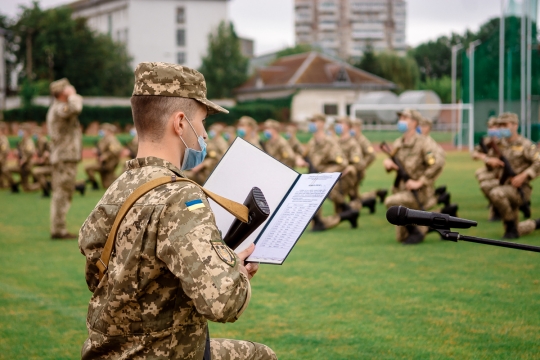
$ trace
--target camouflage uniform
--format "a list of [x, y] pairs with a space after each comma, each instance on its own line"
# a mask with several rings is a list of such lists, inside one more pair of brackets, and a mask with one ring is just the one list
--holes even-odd
[[343, 152], [344, 156], [348, 160], [350, 174], [344, 177], [344, 182], [342, 186], [348, 189], [348, 194], [351, 198], [351, 202], [350, 204], [352, 208], [360, 210], [362, 207], [362, 203], [360, 198], [358, 198], [358, 188], [356, 187], [357, 183], [359, 167], [362, 159], [362, 152], [359, 144], [354, 138], [350, 136], [344, 139], [339, 137], [338, 142]]
[[[489, 194], [492, 189], [499, 185], [499, 180], [502, 174], [502, 168], [494, 168], [487, 165], [475, 171], [475, 176], [479, 184], [481, 190], [485, 197], [489, 200]], [[502, 151], [505, 145], [500, 139], [494, 138], [487, 138], [484, 142], [488, 150], [487, 157], [497, 157], [491, 145], [493, 141], [495, 142], [498, 148]], [[484, 154], [484, 150], [477, 144], [473, 153], [472, 158], [479, 158], [480, 154]]]
[[113, 183], [116, 178], [115, 170], [118, 165], [119, 164], [122, 150], [122, 146], [121, 144], [114, 134], [108, 134], [99, 140], [97, 144], [98, 154], [99, 158], [97, 163], [85, 166], [85, 169], [89, 182], [96, 183], [95, 172], [99, 172], [103, 188], [108, 188]]
[[429, 135], [428, 135], [423, 137], [425, 138], [429, 148], [434, 149], [433, 154], [435, 161], [438, 165], [438, 170], [434, 172], [433, 177], [429, 179], [429, 183], [426, 185], [428, 188], [428, 193], [431, 194], [424, 205], [424, 209], [428, 210], [429, 209], [437, 205], [437, 196], [435, 193], [435, 182], [442, 172], [446, 162], [446, 154], [443, 148]]
[[[343, 172], [348, 165], [348, 162], [341, 148], [335, 139], [328, 135], [321, 141], [317, 141], [313, 136], [308, 143], [306, 149], [307, 156], [310, 160], [315, 171], [320, 172]], [[340, 223], [341, 219], [337, 213], [340, 209], [339, 208], [344, 206], [345, 202], [345, 197], [349, 192], [347, 185], [351, 183], [349, 178], [354, 174], [349, 174], [341, 177], [339, 181], [330, 192], [329, 199], [334, 203], [336, 214], [320, 218], [327, 230], [336, 226]], [[319, 209], [318, 216], [322, 213]]]
[[[409, 175], [414, 180], [419, 180], [426, 184], [417, 190], [419, 200], [422, 205], [426, 204], [431, 195], [432, 189], [430, 186], [436, 177], [440, 172], [445, 161], [438, 156], [438, 151], [426, 137], [415, 133], [409, 141], [405, 142], [403, 137], [398, 138], [393, 144], [394, 154], [400, 161]], [[420, 209], [420, 205], [414, 196], [412, 192], [406, 189], [405, 183], [403, 180], [399, 182], [398, 187], [392, 189], [392, 194], [386, 198], [385, 203], [387, 208], [400, 205], [413, 209]], [[408, 234], [405, 227], [397, 226], [397, 241], [404, 241]]]
[[268, 120], [264, 123], [266, 128], [271, 128], [277, 131], [277, 135], [268, 140], [264, 144], [264, 148], [267, 153], [274, 158], [289, 167], [294, 169], [295, 163], [295, 154], [293, 150], [285, 139], [279, 135], [279, 130], [280, 125], [277, 121], [273, 120]]
[[[47, 115], [47, 119], [48, 133], [51, 138], [51, 151], [50, 160], [53, 168], [52, 175], [52, 188], [53, 192], [51, 202], [51, 233], [53, 236], [58, 235], [64, 235], [68, 234], [66, 226], [66, 215], [70, 207], [73, 193], [75, 189], [76, 176], [77, 172], [77, 163], [81, 160], [82, 142], [82, 135], [78, 117], [82, 110], [83, 103], [81, 95], [74, 94], [69, 97], [67, 102], [63, 102], [55, 99], [49, 109]], [[57, 89], [62, 89], [70, 84], [66, 79], [54, 81], [51, 85], [51, 92]]]
[[13, 174], [20, 174], [20, 183], [24, 191], [32, 191], [34, 190], [30, 181], [32, 174], [32, 170], [34, 163], [33, 157], [36, 153], [36, 148], [33, 140], [31, 136], [26, 136], [22, 139], [21, 139], [17, 145], [18, 159], [18, 164], [10, 168], [10, 172]]
[[[519, 136], [516, 140], [512, 142], [503, 139], [504, 144], [501, 150], [502, 154], [508, 159], [513, 170], [518, 174], [525, 172], [528, 176], [528, 178], [521, 187], [524, 196], [523, 200], [519, 191], [511, 185], [510, 177], [505, 184], [495, 186], [489, 193], [489, 198], [494, 207], [496, 208], [504, 221], [517, 222], [519, 215], [519, 206], [525, 201], [530, 201], [532, 189], [530, 185], [530, 180], [534, 179], [540, 171], [540, 154], [536, 146], [528, 139]], [[523, 234], [528, 231], [522, 228]]]
[[300, 142], [295, 134], [289, 134], [287, 141], [289, 145], [297, 156], [304, 157], [305, 153], [304, 145]]
[[258, 126], [256, 121], [252, 118], [248, 116], [244, 116], [239, 119], [237, 126], [240, 127], [245, 127], [250, 130], [246, 132], [244, 139], [245, 140], [260, 149], [263, 149], [261, 145], [259, 137], [257, 131]]
[[[167, 161], [154, 157], [129, 160], [127, 170], [109, 188], [81, 228], [79, 239], [80, 250], [86, 257], [86, 278], [89, 289], [94, 293], [89, 305], [87, 320], [88, 336], [82, 350], [82, 359], [203, 359], [207, 337], [207, 320], [226, 323], [236, 321], [249, 304], [251, 293], [250, 281], [239, 269], [239, 260], [236, 254], [224, 244], [206, 197], [199, 187], [185, 182], [175, 182], [158, 187], [141, 197], [128, 212], [120, 226], [115, 241], [115, 249], [108, 265], [108, 270], [100, 282], [96, 265], [118, 210], [135, 189], [153, 179], [165, 176], [185, 176], [179, 169]], [[227, 111], [206, 100], [206, 88], [202, 74], [183, 66], [161, 63], [141, 63], [135, 71], [136, 81], [134, 95], [159, 95], [159, 89], [167, 87], [167, 96], [192, 98], [206, 105], [210, 113]], [[251, 342], [222, 339], [210, 339], [210, 351], [213, 360], [228, 359], [277, 359], [273, 351], [264, 345]], [[187, 204], [194, 199], [203, 204], [194, 209]]]
[[48, 189], [50, 185], [50, 179], [52, 172], [52, 167], [50, 161], [50, 154], [51, 152], [49, 139], [44, 135], [38, 137], [37, 142], [37, 153], [41, 161], [32, 171], [32, 173], [37, 183], [35, 184], [34, 188]]
[[191, 172], [187, 172], [188, 177], [195, 181], [199, 184], [204, 184], [217, 165], [224, 154], [218, 145], [218, 142], [216, 141], [219, 137], [211, 139], [207, 139], [207, 154], [202, 164], [202, 169], [195, 173]]
[[[11, 186], [13, 182], [7, 163], [10, 150], [9, 142], [7, 136], [3, 135], [0, 135], [0, 188], [7, 186]], [[5, 125], [0, 125], [1, 127]]]

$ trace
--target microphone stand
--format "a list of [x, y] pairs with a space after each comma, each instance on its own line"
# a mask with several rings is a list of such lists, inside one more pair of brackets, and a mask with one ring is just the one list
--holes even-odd
[[453, 241], [453, 242], [464, 241], [495, 246], [535, 252], [540, 252], [540, 247], [529, 245], [517, 243], [495, 240], [462, 235], [456, 232], [453, 232], [449, 229], [442, 229], [434, 228], [440, 235], [442, 240]]

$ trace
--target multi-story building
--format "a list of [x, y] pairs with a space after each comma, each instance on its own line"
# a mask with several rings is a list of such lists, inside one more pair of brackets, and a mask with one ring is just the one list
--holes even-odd
[[295, 0], [295, 28], [297, 44], [307, 44], [319, 47], [333, 55], [345, 59], [361, 57], [369, 45], [376, 51], [393, 50], [401, 54], [405, 53], [406, 47], [405, 27], [406, 19], [406, 2], [402, 0]]
[[197, 69], [201, 64], [202, 57], [206, 54], [208, 45], [208, 35], [217, 28], [220, 22], [228, 19], [227, 0], [80, 0], [71, 4], [74, 17], [87, 17], [89, 26], [100, 33], [109, 34], [113, 40], [126, 44], [128, 52], [133, 58], [133, 65], [146, 61], [158, 61], [182, 64]]

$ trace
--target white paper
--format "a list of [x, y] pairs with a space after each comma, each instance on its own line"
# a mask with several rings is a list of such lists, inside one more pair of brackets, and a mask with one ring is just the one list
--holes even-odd
[[[298, 177], [298, 173], [241, 138], [237, 138], [215, 169], [205, 184], [205, 188], [217, 194], [240, 203], [243, 203], [253, 187], [260, 188], [266, 199], [270, 209], [270, 218]], [[223, 236], [225, 236], [235, 217], [209, 198], [210, 205], [215, 215], [217, 225]], [[237, 247], [236, 252], [240, 252], [253, 243], [266, 224], [266, 220], [241, 244]]]
[[256, 243], [256, 248], [254, 253], [246, 260], [252, 262], [258, 262], [278, 264], [282, 264], [296, 242], [340, 176], [340, 173], [322, 173], [318, 174], [309, 174], [301, 175], [299, 179], [262, 234]]

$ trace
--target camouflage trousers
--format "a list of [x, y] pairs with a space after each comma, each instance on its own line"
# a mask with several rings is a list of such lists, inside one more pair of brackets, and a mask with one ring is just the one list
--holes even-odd
[[490, 170], [485, 167], [479, 169], [475, 172], [475, 176], [479, 184], [481, 190], [485, 197], [489, 200], [489, 193], [494, 187], [499, 186], [499, 179], [498, 175], [494, 171]]
[[30, 164], [26, 164], [21, 166], [17, 165], [18, 166], [13, 166], [8, 170], [12, 174], [19, 174], [20, 176], [20, 184], [23, 190], [26, 191], [34, 191], [35, 189], [32, 185], [31, 181], [32, 175], [32, 165]]
[[211, 359], [214, 360], [277, 360], [277, 357], [273, 351], [268, 347], [262, 344], [247, 341], [224, 339], [210, 339]]
[[32, 172], [35, 180], [39, 185], [40, 188], [45, 188], [48, 186], [48, 182], [52, 174], [52, 166], [50, 165], [44, 165], [42, 166], [38, 166], [34, 168]]
[[[411, 191], [398, 191], [394, 188], [394, 193], [385, 199], [385, 205], [388, 209], [393, 206], [398, 206], [400, 205], [412, 209], [419, 210], [420, 206], [418, 202]], [[396, 240], [400, 242], [404, 241], [407, 238], [408, 234], [406, 227], [402, 226], [396, 226]], [[418, 196], [421, 203], [425, 205], [427, 198], [425, 188], [424, 191], [418, 191]], [[420, 231], [425, 234], [427, 232], [428, 228], [419, 226]]]
[[356, 171], [352, 166], [350, 169], [351, 171], [346, 174], [341, 176], [339, 180], [331, 191], [328, 197], [334, 204], [335, 209], [336, 213], [340, 212], [339, 207], [345, 203], [346, 203], [347, 196], [351, 197], [351, 194], [354, 193], [354, 187], [356, 183]]
[[107, 189], [116, 179], [115, 169], [108, 169], [103, 167], [98, 163], [92, 165], [88, 165], [85, 167], [85, 171], [89, 180], [93, 182], [95, 181], [97, 182], [95, 174], [97, 172], [99, 172], [101, 178], [102, 188]]
[[77, 162], [61, 162], [53, 165], [52, 178], [52, 193], [50, 214], [51, 230], [51, 235], [64, 235], [68, 233], [66, 223], [66, 216], [71, 204], [73, 193], [75, 189], [76, 176], [77, 172]]
[[519, 208], [523, 201], [529, 201], [532, 189], [527, 183], [521, 187], [524, 196], [524, 200], [519, 190], [510, 185], [503, 185], [494, 187], [489, 193], [489, 199], [492, 204], [498, 211], [501, 217], [505, 221], [517, 221], [519, 217]]
[[522, 236], [529, 234], [535, 231], [536, 229], [536, 224], [535, 220], [529, 219], [518, 223], [518, 227], [517, 225], [519, 235]]
[[8, 165], [7, 167], [7, 163], [1, 162], [0, 163], [0, 188], [2, 188], [6, 186], [10, 186], [13, 184], [13, 180]]

